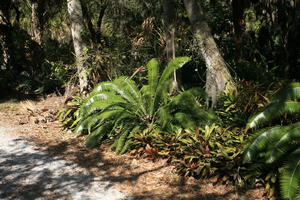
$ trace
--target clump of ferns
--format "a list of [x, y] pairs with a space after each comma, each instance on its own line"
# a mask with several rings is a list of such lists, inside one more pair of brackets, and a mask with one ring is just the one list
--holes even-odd
[[[292, 83], [282, 90], [275, 94], [270, 103], [264, 110], [251, 117], [246, 127], [253, 129], [264, 124], [274, 122], [283, 122], [278, 126], [266, 127], [255, 132], [246, 149], [245, 153], [244, 162], [247, 163], [259, 164], [260, 168], [270, 172], [270, 170], [277, 171], [280, 180], [281, 194], [284, 199], [295, 200], [300, 198], [300, 125], [298, 113], [300, 113], [300, 102], [298, 101], [300, 98], [300, 83]], [[283, 116], [279, 121], [274, 121]], [[283, 121], [289, 121], [289, 124]]]
[[197, 101], [197, 97], [202, 95], [201, 90], [195, 88], [180, 93], [176, 96], [170, 97], [169, 92], [171, 81], [171, 77], [174, 71], [191, 60], [187, 57], [180, 57], [171, 61], [164, 69], [160, 76], [158, 60], [154, 59], [150, 60], [147, 65], [148, 74], [147, 79], [149, 83], [139, 88], [134, 81], [127, 77], [121, 77], [111, 81], [100, 83], [88, 96], [79, 111], [79, 121], [76, 130], [78, 132], [88, 132], [86, 144], [89, 148], [97, 145], [107, 138], [113, 141], [111, 148], [118, 153], [123, 153], [128, 150], [136, 133], [145, 132], [150, 132], [156, 129], [171, 131], [174, 124], [178, 124], [183, 127], [195, 127], [200, 124], [207, 123], [216, 119], [214, 114], [204, 109]]

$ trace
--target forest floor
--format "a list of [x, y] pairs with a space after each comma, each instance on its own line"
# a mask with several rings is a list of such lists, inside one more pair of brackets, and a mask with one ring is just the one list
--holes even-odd
[[[9, 132], [12, 136], [20, 137], [21, 136], [32, 142], [38, 150], [43, 152], [48, 155], [74, 163], [78, 166], [85, 169], [96, 177], [101, 177], [101, 180], [109, 180], [117, 190], [137, 200], [222, 200], [238, 200], [242, 199], [257, 200], [265, 199], [262, 188], [256, 188], [243, 191], [237, 191], [233, 185], [224, 185], [216, 183], [212, 183], [209, 179], [205, 180], [197, 180], [193, 178], [185, 178], [177, 175], [173, 166], [169, 165], [165, 160], [150, 161], [127, 154], [123, 155], [116, 155], [112, 152], [107, 151], [107, 146], [103, 145], [92, 150], [87, 149], [84, 144], [84, 137], [62, 129], [59, 123], [56, 119], [56, 114], [63, 104], [64, 98], [53, 95], [45, 98], [41, 98], [36, 100], [20, 100], [13, 98], [0, 99], [0, 125], [5, 124], [14, 130]], [[46, 196], [39, 199], [50, 199]]]

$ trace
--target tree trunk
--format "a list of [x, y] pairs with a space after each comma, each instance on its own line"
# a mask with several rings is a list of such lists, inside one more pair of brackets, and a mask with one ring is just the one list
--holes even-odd
[[41, 0], [33, 0], [35, 1], [31, 1], [32, 19], [33, 31], [34, 39], [40, 46], [42, 42], [43, 26], [43, 15], [44, 9], [43, 2], [45, 1]]
[[196, 39], [199, 44], [201, 52], [200, 52], [206, 64], [207, 69], [206, 76], [206, 84], [207, 102], [208, 106], [211, 100], [211, 105], [213, 108], [216, 104], [218, 99], [222, 93], [226, 90], [235, 90], [234, 81], [227, 68], [224, 60], [215, 42], [210, 29], [205, 19], [203, 11], [201, 7], [196, 0], [184, 0], [185, 7], [187, 11], [189, 19], [193, 28], [194, 34]]
[[79, 80], [80, 91], [84, 93], [87, 91], [88, 87], [88, 83], [86, 67], [85, 60], [83, 55], [83, 51], [86, 47], [86, 45], [83, 40], [81, 36], [81, 32], [84, 28], [83, 24], [82, 9], [80, 2], [80, 0], [67, 0], [68, 4], [68, 10], [70, 18], [71, 27], [71, 31], [73, 42], [76, 59], [77, 64], [77, 68]]
[[[164, 29], [166, 40], [166, 49], [167, 61], [169, 62], [173, 59], [175, 58], [175, 24], [176, 14], [175, 5], [173, 0], [163, 0], [163, 15]], [[173, 79], [171, 88], [170, 89], [170, 93], [174, 94], [178, 92], [179, 90], [179, 76], [178, 72], [174, 71]]]
[[5, 25], [0, 23], [0, 49], [2, 49], [2, 52], [3, 62], [0, 67], [0, 69], [5, 70], [10, 69], [11, 65], [11, 57], [10, 42], [12, 42], [10, 36], [11, 34], [10, 27], [9, 27]]
[[9, 10], [11, 5], [11, 1], [6, 1], [8, 2], [4, 2], [4, 4], [0, 6], [0, 49], [2, 49], [2, 52], [3, 62], [0, 67], [0, 69], [5, 70], [10, 69], [11, 65], [12, 67], [11, 58], [12, 57], [11, 44], [13, 43], [11, 38], [12, 32], [12, 26], [10, 22], [10, 14]]

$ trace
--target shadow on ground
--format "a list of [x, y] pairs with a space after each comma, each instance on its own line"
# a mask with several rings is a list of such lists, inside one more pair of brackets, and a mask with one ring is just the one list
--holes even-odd
[[[29, 199], [27, 200], [42, 199], [115, 199], [121, 199], [122, 195], [112, 188], [107, 181], [101, 179], [90, 172], [69, 161], [35, 150], [26, 144], [23, 139], [19, 138], [8, 141], [8, 145], [3, 145], [0, 149], [0, 199], [10, 200], [11, 199]], [[107, 197], [111, 195], [111, 198]]]
[[[110, 184], [106, 185], [106, 189], [116, 184], [126, 183], [134, 190], [136, 185], [138, 185], [139, 179], [143, 179], [145, 175], [151, 176], [151, 174], [157, 172], [166, 167], [166, 165], [159, 165], [155, 166], [150, 169], [148, 168], [142, 169], [144, 166], [132, 166], [130, 159], [134, 159], [127, 156], [118, 156], [112, 155], [112, 157], [107, 158], [104, 148], [89, 150], [82, 144], [82, 139], [74, 138], [70, 140], [51, 144], [41, 143], [38, 145], [46, 147], [44, 150], [51, 154], [70, 160], [83, 168], [87, 169], [92, 174], [96, 171], [97, 176], [101, 176], [104, 180], [108, 180]], [[143, 200], [160, 200], [164, 199], [173, 200], [203, 200], [240, 199], [233, 187], [224, 189], [225, 186], [210, 186], [214, 189], [212, 190], [208, 188], [205, 192], [200, 192], [199, 181], [195, 184], [185, 184], [184, 181], [171, 181], [162, 184], [169, 185], [172, 189], [172, 191], [164, 191], [163, 188], [158, 188], [161, 183], [157, 183], [158, 191], [155, 188], [148, 190], [137, 192], [128, 191], [134, 199]], [[132, 170], [136, 167], [143, 170]], [[217, 191], [219, 187], [224, 191]]]

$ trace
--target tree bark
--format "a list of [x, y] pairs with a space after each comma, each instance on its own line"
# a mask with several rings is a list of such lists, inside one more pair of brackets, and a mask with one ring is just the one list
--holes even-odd
[[10, 13], [9, 11], [12, 4], [12, 2], [11, 1], [8, 1], [4, 2], [0, 7], [0, 49], [2, 49], [2, 52], [3, 62], [0, 67], [2, 70], [6, 70], [10, 68], [12, 65], [11, 60], [12, 54], [11, 47], [12, 41], [11, 37], [12, 33], [12, 25], [10, 21]]
[[[163, 0], [163, 15], [164, 29], [166, 41], [166, 50], [167, 62], [169, 62], [173, 59], [175, 58], [175, 23], [176, 15], [175, 4], [173, 0]], [[173, 94], [179, 92], [179, 86], [180, 82], [179, 77], [180, 77], [178, 72], [174, 71], [172, 84], [169, 92]]]
[[31, 1], [32, 19], [33, 31], [34, 39], [40, 46], [42, 42], [43, 26], [43, 19], [44, 5], [44, 1], [42, 0], [33, 0], [35, 1]]
[[194, 34], [200, 47], [200, 52], [206, 64], [207, 69], [206, 76], [206, 83], [207, 103], [209, 105], [210, 101], [213, 108], [215, 106], [221, 94], [227, 90], [235, 90], [235, 87], [233, 79], [228, 70], [225, 62], [215, 42], [210, 29], [205, 19], [203, 11], [201, 7], [196, 0], [184, 0], [184, 4], [188, 14], [189, 19], [193, 28]]
[[68, 10], [70, 18], [71, 27], [71, 31], [73, 42], [76, 59], [77, 65], [77, 69], [79, 80], [80, 91], [84, 93], [87, 91], [88, 87], [88, 80], [86, 67], [85, 60], [83, 54], [83, 52], [86, 47], [86, 45], [81, 36], [81, 32], [84, 28], [83, 21], [82, 12], [82, 8], [80, 2], [80, 0], [67, 0], [68, 4]]

